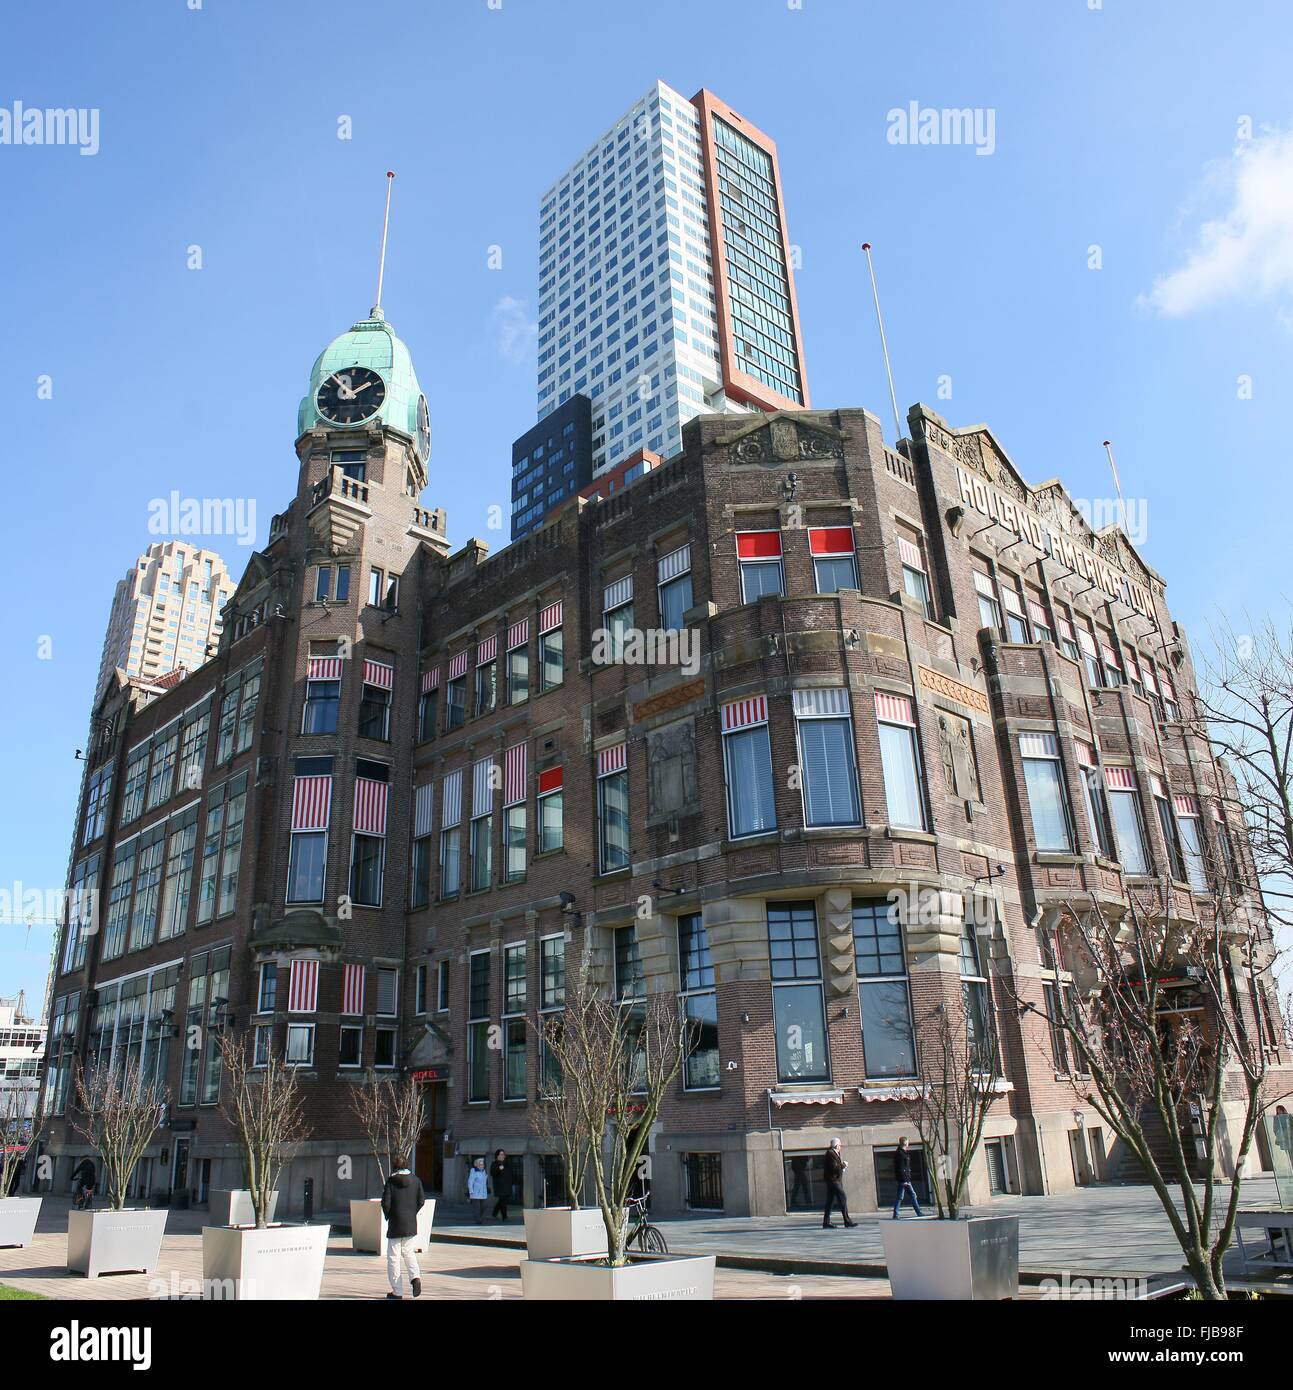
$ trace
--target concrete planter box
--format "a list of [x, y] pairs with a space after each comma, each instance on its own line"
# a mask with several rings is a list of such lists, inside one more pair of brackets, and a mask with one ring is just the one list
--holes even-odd
[[631, 1257], [630, 1264], [614, 1268], [587, 1260], [572, 1259], [522, 1260], [520, 1267], [525, 1300], [602, 1301], [712, 1301], [714, 1297], [715, 1256], [693, 1256], [648, 1255]]
[[[225, 1190], [221, 1189], [212, 1189], [209, 1195], [209, 1213], [215, 1225], [226, 1226], [254, 1225], [256, 1220], [251, 1193], [246, 1189]], [[279, 1193], [275, 1190], [270, 1193], [269, 1209], [265, 1220], [272, 1222], [275, 1216]]]
[[0, 1247], [9, 1246], [25, 1247], [31, 1244], [42, 1201], [41, 1197], [11, 1197], [0, 1199]]
[[920, 1219], [881, 1220], [886, 1266], [894, 1300], [996, 1300], [1016, 1298], [1018, 1291], [1019, 1261], [1018, 1217], [1009, 1216], [988, 1216], [954, 1220]]
[[589, 1257], [606, 1258], [608, 1251], [606, 1231], [600, 1208], [551, 1207], [538, 1209], [527, 1209], [523, 1212], [528, 1256], [532, 1260]]
[[[382, 1212], [380, 1198], [352, 1199], [350, 1205], [352, 1247], [356, 1252], [386, 1255], [386, 1219]], [[429, 1245], [436, 1201], [428, 1198], [417, 1214], [417, 1242], [414, 1248], [417, 1253], [424, 1253]]]
[[82, 1212], [69, 1211], [67, 1267], [69, 1271], [82, 1273], [92, 1278], [104, 1273], [134, 1271], [150, 1273], [156, 1268], [168, 1214], [166, 1210], [125, 1209]]
[[263, 1228], [247, 1227], [204, 1227], [202, 1231], [203, 1299], [215, 1301], [258, 1301], [317, 1300], [320, 1293], [330, 1229], [328, 1225], [310, 1226], [275, 1225]]

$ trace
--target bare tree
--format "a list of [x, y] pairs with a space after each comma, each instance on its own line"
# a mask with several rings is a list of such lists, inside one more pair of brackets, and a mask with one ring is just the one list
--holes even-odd
[[271, 1048], [263, 1064], [254, 1063], [254, 1041], [249, 1037], [240, 1044], [230, 1032], [220, 1033], [218, 1041], [223, 1071], [227, 1087], [220, 1111], [238, 1133], [257, 1228], [267, 1227], [270, 1199], [283, 1165], [296, 1147], [310, 1132], [305, 1121], [301, 1089], [296, 1069], [288, 1064], [282, 1056]]
[[10, 1195], [11, 1186], [15, 1185], [24, 1166], [24, 1160], [41, 1129], [43, 1121], [39, 1111], [34, 1115], [28, 1115], [23, 1091], [19, 1085], [0, 1092], [0, 1119], [0, 1198]]
[[133, 1059], [115, 1067], [104, 1059], [87, 1070], [78, 1067], [75, 1086], [76, 1109], [69, 1118], [72, 1128], [89, 1142], [101, 1158], [109, 1203], [112, 1210], [122, 1210], [130, 1180], [159, 1123], [169, 1093], [163, 1085], [147, 1075]]
[[531, 1110], [531, 1126], [535, 1135], [561, 1155], [567, 1204], [575, 1210], [582, 1205], [589, 1157], [589, 1147], [583, 1123], [577, 1090], [573, 1077], [563, 1071], [556, 1061], [562, 1021], [561, 1014], [544, 1015], [537, 1023], [530, 1023], [540, 1044], [541, 1074], [539, 1103]]
[[[1067, 903], [1042, 926], [1044, 953], [1074, 982], [1057, 984], [1041, 1001], [1020, 1001], [1021, 1012], [1037, 1012], [1072, 1053], [1073, 1088], [1136, 1156], [1162, 1206], [1203, 1298], [1226, 1298], [1222, 1262], [1233, 1237], [1244, 1163], [1261, 1113], [1268, 1062], [1263, 1016], [1245, 1022], [1239, 997], [1241, 978], [1253, 1000], [1258, 999], [1269, 946], [1252, 925], [1226, 921], [1219, 906], [1195, 923], [1172, 918], [1164, 892], [1154, 901], [1132, 894], [1126, 914], [1112, 921], [1093, 899], [1089, 906]], [[1238, 1147], [1231, 1153], [1222, 1123], [1228, 1078], [1244, 1110]], [[1172, 1008], [1174, 988], [1184, 981], [1201, 996], [1202, 1010], [1187, 1015]]]
[[585, 951], [572, 977], [568, 974], [562, 1025], [548, 1031], [547, 1040], [577, 1118], [578, 1134], [588, 1154], [587, 1166], [607, 1234], [609, 1264], [625, 1264], [626, 1207], [665, 1094], [678, 1076], [686, 1051], [685, 1032], [674, 995], [662, 992], [631, 1001], [612, 1000], [593, 978]]
[[988, 1114], [998, 1094], [1001, 1066], [997, 1031], [989, 1008], [972, 1021], [972, 1010], [939, 1004], [917, 1021], [916, 1031], [920, 1062], [920, 1074], [915, 1096], [903, 1105], [917, 1133], [928, 1161], [932, 1160], [933, 1186], [938, 1214], [955, 1219], [960, 1213], [973, 1160], [981, 1144]]
[[350, 1097], [351, 1108], [367, 1139], [375, 1159], [383, 1188], [396, 1158], [412, 1156], [424, 1125], [423, 1093], [420, 1084], [411, 1077], [382, 1076], [369, 1067], [362, 1084], [354, 1088]]

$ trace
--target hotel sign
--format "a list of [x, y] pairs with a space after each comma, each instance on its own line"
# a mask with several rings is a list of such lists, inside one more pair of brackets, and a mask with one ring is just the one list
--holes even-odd
[[1146, 617], [1156, 618], [1152, 598], [1146, 589], [1106, 562], [1086, 546], [1077, 544], [1067, 535], [1049, 525], [1030, 509], [1006, 497], [983, 479], [956, 464], [956, 471], [961, 500], [1045, 554], [1062, 563], [1113, 599], [1122, 601]]

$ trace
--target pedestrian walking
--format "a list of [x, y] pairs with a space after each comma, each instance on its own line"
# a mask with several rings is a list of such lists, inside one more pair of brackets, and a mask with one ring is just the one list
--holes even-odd
[[473, 1208], [475, 1224], [484, 1224], [484, 1212], [489, 1193], [489, 1176], [486, 1170], [484, 1156], [473, 1159], [473, 1164], [468, 1174], [468, 1197]]
[[391, 1291], [387, 1295], [387, 1299], [402, 1299], [406, 1271], [414, 1299], [421, 1295], [420, 1269], [415, 1252], [417, 1237], [417, 1216], [426, 1201], [421, 1181], [410, 1171], [407, 1156], [399, 1155], [384, 1188], [381, 1201], [383, 1214], [386, 1218], [387, 1270]]
[[900, 1219], [900, 1208], [904, 1199], [908, 1199], [918, 1218], [922, 1214], [912, 1180], [912, 1162], [908, 1138], [902, 1135], [894, 1156], [894, 1176], [898, 1187], [893, 1212], [893, 1219]]
[[494, 1220], [508, 1221], [508, 1208], [511, 1185], [511, 1175], [509, 1166], [506, 1161], [506, 1151], [500, 1148], [495, 1153], [493, 1162], [488, 1170], [495, 1200], [492, 1215]]
[[831, 1217], [833, 1206], [838, 1205], [845, 1228], [857, 1225], [849, 1217], [846, 1197], [843, 1186], [843, 1177], [848, 1165], [842, 1156], [840, 1138], [834, 1138], [825, 1153], [823, 1162], [826, 1191], [826, 1198], [823, 1216], [823, 1229], [834, 1229]]

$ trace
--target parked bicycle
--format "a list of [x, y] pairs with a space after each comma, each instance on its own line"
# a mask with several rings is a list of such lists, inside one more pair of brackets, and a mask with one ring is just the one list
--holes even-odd
[[644, 1196], [629, 1198], [626, 1209], [626, 1221], [632, 1222], [625, 1243], [626, 1249], [636, 1246], [642, 1253], [669, 1254], [669, 1249], [665, 1237], [659, 1228], [651, 1224], [647, 1208], [648, 1199]]

